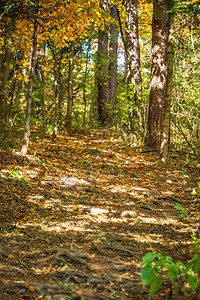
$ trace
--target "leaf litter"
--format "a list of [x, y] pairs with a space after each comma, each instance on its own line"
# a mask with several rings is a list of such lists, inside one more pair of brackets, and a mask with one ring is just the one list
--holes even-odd
[[[148, 291], [142, 287], [140, 277], [142, 256], [150, 250], [171, 255], [174, 260], [180, 260], [184, 263], [191, 258], [192, 234], [198, 232], [198, 195], [190, 193], [197, 188], [200, 180], [199, 170], [193, 163], [185, 166], [176, 158], [171, 160], [167, 167], [159, 166], [157, 153], [141, 153], [123, 143], [118, 139], [114, 139], [108, 129], [94, 134], [75, 134], [71, 137], [64, 135], [59, 136], [56, 143], [52, 144], [49, 135], [39, 141], [33, 138], [29, 155], [25, 157], [14, 151], [0, 151], [0, 223], [1, 227], [0, 246], [0, 296], [2, 300], [33, 299], [148, 299]], [[167, 280], [152, 299], [168, 298], [170, 291], [170, 284]], [[175, 299], [184, 299], [184, 295], [178, 294]], [[180, 214], [186, 212], [188, 217], [180, 218]], [[179, 211], [174, 207], [183, 207], [183, 212]], [[192, 292], [188, 297], [195, 299]]]

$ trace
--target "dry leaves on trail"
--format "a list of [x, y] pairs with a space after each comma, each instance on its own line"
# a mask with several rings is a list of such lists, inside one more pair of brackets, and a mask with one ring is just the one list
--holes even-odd
[[[106, 132], [89, 135], [59, 136], [56, 143], [52, 144], [49, 137], [33, 140], [31, 144], [30, 155], [24, 157], [8, 151], [0, 151], [0, 179], [1, 211], [0, 220], [1, 226], [0, 249], [0, 291], [1, 299], [77, 299], [141, 299], [147, 299], [147, 291], [142, 288], [140, 277], [142, 255], [151, 250], [171, 255], [175, 260], [187, 261], [192, 256], [188, 249], [194, 243], [190, 235], [198, 231], [198, 195], [191, 191], [197, 190], [200, 179], [199, 168], [191, 164], [186, 166], [173, 159], [166, 168], [157, 163], [158, 159], [155, 153], [138, 153]], [[170, 284], [166, 279], [164, 285], [153, 299], [159, 299], [168, 295], [170, 291]], [[187, 210], [187, 218], [180, 218], [181, 212], [176, 209], [176, 204]], [[178, 294], [176, 299], [183, 299], [182, 295]]]

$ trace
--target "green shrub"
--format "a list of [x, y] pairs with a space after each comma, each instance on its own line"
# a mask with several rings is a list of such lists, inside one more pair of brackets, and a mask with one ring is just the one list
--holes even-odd
[[191, 261], [184, 265], [181, 261], [174, 262], [170, 256], [165, 256], [159, 253], [153, 252], [148, 252], [143, 256], [142, 263], [144, 266], [141, 273], [141, 279], [144, 288], [149, 283], [149, 299], [161, 286], [164, 278], [162, 274], [160, 274], [167, 270], [167, 274], [172, 284], [172, 289], [177, 281], [181, 283], [181, 290], [186, 294], [188, 289], [196, 292], [198, 283], [198, 274], [200, 271], [200, 255], [198, 254], [193, 257]]

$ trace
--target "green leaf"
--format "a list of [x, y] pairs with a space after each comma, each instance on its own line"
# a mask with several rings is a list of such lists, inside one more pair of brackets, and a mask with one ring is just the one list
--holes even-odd
[[197, 279], [194, 275], [190, 274], [186, 274], [186, 277], [192, 290], [195, 291], [197, 287]]
[[172, 257], [168, 256], [165, 256], [165, 258], [166, 262], [171, 263], [173, 262]]
[[163, 261], [159, 261], [154, 265], [154, 269], [157, 271], [158, 269], [162, 269], [164, 266], [164, 265]]
[[145, 254], [142, 259], [142, 264], [148, 264], [152, 262], [158, 255], [157, 253], [153, 252], [149, 252]]
[[145, 266], [142, 270], [141, 275], [142, 285], [143, 283], [143, 288], [144, 288], [146, 284], [152, 280], [155, 276], [156, 275], [156, 271], [153, 269], [151, 265], [149, 265]]
[[171, 282], [173, 283], [174, 278], [178, 278], [177, 277], [179, 273], [178, 267], [174, 264], [172, 264], [168, 270], [168, 276]]
[[178, 204], [174, 205], [174, 208], [181, 211], [185, 213], [187, 213], [187, 210], [181, 206], [181, 205], [177, 203]]
[[33, 2], [29, 0], [28, 1], [31, 5], [35, 6], [37, 5]]
[[164, 258], [164, 256], [160, 253], [157, 255], [158, 259], [159, 260], [163, 260]]
[[183, 262], [178, 261], [174, 264], [179, 268], [177, 269], [184, 271], [186, 268], [185, 264], [181, 263]]
[[192, 190], [191, 195], [196, 195], [197, 193], [197, 192], [194, 188], [193, 191]]
[[149, 284], [150, 284], [149, 294], [150, 298], [153, 294], [157, 293], [156, 292], [160, 287], [162, 285], [163, 277], [159, 276], [157, 276], [151, 280]]
[[180, 214], [176, 216], [180, 219], [182, 219], [186, 218], [186, 216], [182, 214]]
[[198, 274], [200, 271], [200, 256], [198, 253], [192, 260], [193, 268], [194, 272]]

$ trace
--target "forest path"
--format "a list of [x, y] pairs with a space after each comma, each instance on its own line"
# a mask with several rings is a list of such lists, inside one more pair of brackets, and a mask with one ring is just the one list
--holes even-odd
[[[200, 181], [199, 168], [192, 164], [185, 165], [179, 161], [178, 157], [171, 160], [167, 167], [159, 165], [156, 153], [140, 153], [125, 144], [120, 138], [116, 139], [106, 130], [89, 134], [76, 134], [71, 137], [62, 135], [53, 144], [49, 135], [41, 137], [36, 132], [31, 140], [30, 149], [31, 155], [25, 157], [4, 150], [0, 150], [0, 223], [1, 227], [0, 246], [0, 300], [29, 299], [63, 300], [70, 299], [148, 299], [148, 289], [143, 289], [140, 278], [142, 256], [149, 251], [160, 252], [186, 263], [192, 256], [188, 250], [193, 241], [190, 235], [198, 230], [198, 195], [191, 192], [197, 188]], [[169, 296], [170, 288], [167, 278], [161, 288], [152, 299], [164, 299]], [[180, 218], [180, 213], [174, 205], [179, 205], [187, 210], [187, 218]], [[174, 299], [184, 299], [183, 295], [177, 294]], [[191, 292], [189, 298], [195, 297]]]

